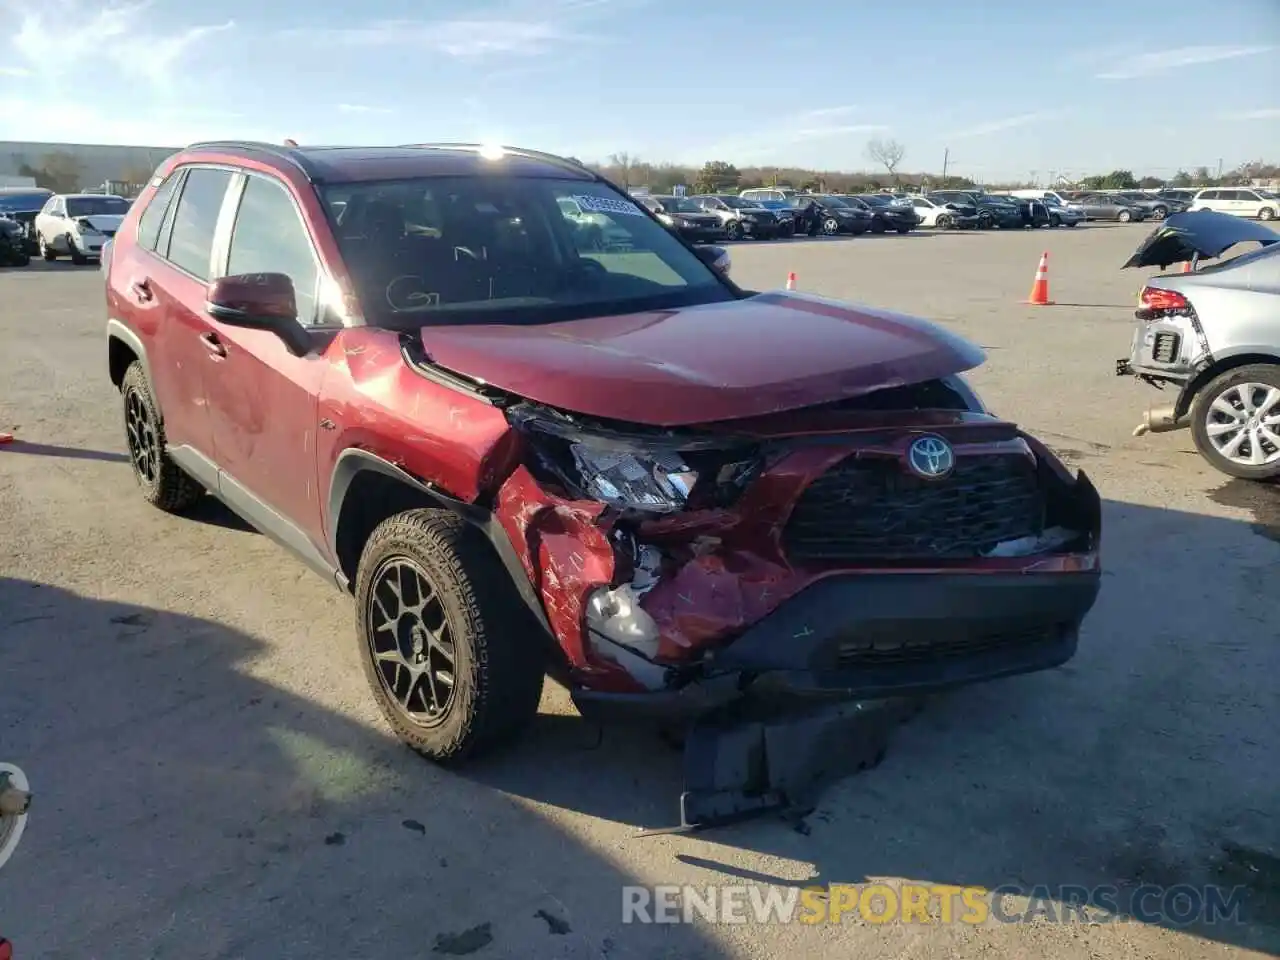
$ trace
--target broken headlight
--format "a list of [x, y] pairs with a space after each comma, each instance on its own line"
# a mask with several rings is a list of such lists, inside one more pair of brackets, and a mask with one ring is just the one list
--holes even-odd
[[617, 508], [662, 513], [674, 512], [683, 508], [699, 475], [674, 452], [642, 453], [624, 450], [594, 447], [582, 442], [574, 442], [570, 448], [583, 491], [593, 498]]

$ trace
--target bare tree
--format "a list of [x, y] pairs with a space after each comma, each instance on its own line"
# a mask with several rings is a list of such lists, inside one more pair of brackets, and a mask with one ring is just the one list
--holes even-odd
[[867, 154], [870, 159], [884, 167], [897, 184], [898, 178], [896, 171], [905, 154], [905, 147], [896, 140], [884, 140], [874, 139], [867, 144]]
[[609, 166], [615, 169], [624, 189], [629, 189], [632, 185], [632, 175], [641, 164], [639, 158], [634, 156], [627, 152], [612, 153], [608, 160]]

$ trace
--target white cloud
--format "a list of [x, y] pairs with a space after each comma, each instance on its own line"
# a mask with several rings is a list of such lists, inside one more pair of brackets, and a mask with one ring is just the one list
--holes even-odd
[[13, 66], [0, 66], [0, 76], [5, 76], [19, 78], [25, 78], [33, 75], [31, 70], [26, 68]]
[[1183, 47], [1126, 57], [1122, 65], [1097, 74], [1096, 79], [1113, 80], [1124, 80], [1140, 78], [1186, 67], [1224, 61], [1266, 53], [1276, 49], [1274, 45], [1205, 45]]
[[804, 121], [812, 121], [817, 122], [851, 114], [859, 108], [856, 104], [818, 108], [806, 110], [796, 115], [796, 119]]
[[1223, 115], [1223, 119], [1239, 121], [1250, 121], [1280, 118], [1280, 107], [1265, 107], [1228, 113]]
[[1027, 125], [1050, 118], [1055, 115], [1053, 112], [1041, 111], [1028, 113], [1001, 118], [950, 133], [945, 138], [949, 140], [956, 140], [984, 136]]
[[362, 104], [350, 103], [339, 103], [336, 108], [340, 113], [351, 114], [389, 114], [393, 112], [392, 108]]
[[169, 86], [182, 71], [175, 69], [193, 47], [213, 35], [234, 29], [234, 21], [213, 25], [196, 25], [167, 34], [148, 29], [150, 1], [89, 6], [72, 0], [54, 0], [36, 5], [9, 0], [0, 0], [0, 9], [15, 19], [17, 29], [9, 33], [11, 49], [22, 65], [7, 70], [23, 70], [25, 75], [53, 84], [69, 76], [82, 78], [87, 63], [107, 67], [123, 79], [143, 80], [153, 87]]
[[381, 21], [358, 27], [329, 29], [305, 28], [286, 32], [288, 36], [324, 44], [367, 47], [404, 46], [436, 51], [459, 59], [503, 56], [538, 55], [556, 44], [575, 38], [550, 21], [476, 20], [417, 21], [407, 20]]

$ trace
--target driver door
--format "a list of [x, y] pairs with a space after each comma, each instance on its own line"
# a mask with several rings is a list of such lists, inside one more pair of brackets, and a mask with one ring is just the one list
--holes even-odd
[[205, 385], [221, 494], [262, 530], [305, 554], [307, 541], [322, 543], [320, 498], [315, 455], [319, 390], [330, 363], [323, 354], [342, 324], [320, 301], [319, 293], [324, 275], [309, 229], [287, 185], [271, 176], [239, 172], [219, 226], [219, 238], [225, 238], [224, 257], [215, 267], [217, 276], [266, 272], [287, 274], [293, 282], [300, 323], [312, 334], [313, 348], [306, 356], [294, 355], [277, 335], [269, 331], [227, 326], [210, 319], [220, 354], [206, 367]]

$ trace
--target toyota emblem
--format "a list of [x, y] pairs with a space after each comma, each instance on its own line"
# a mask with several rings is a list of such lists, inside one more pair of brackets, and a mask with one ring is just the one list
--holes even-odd
[[955, 465], [955, 455], [952, 446], [940, 437], [934, 436], [922, 436], [913, 441], [907, 452], [907, 461], [911, 471], [922, 478], [931, 479], [940, 479], [951, 473]]

